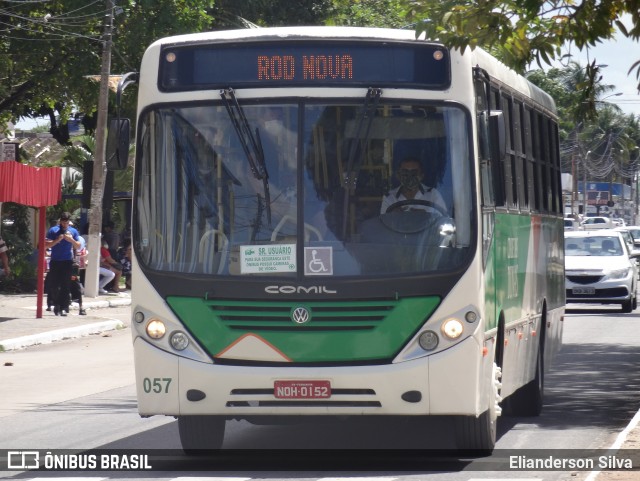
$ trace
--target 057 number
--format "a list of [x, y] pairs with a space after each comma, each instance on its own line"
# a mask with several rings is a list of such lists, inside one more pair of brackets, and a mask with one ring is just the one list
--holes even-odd
[[143, 388], [145, 393], [168, 393], [172, 378], [143, 378]]

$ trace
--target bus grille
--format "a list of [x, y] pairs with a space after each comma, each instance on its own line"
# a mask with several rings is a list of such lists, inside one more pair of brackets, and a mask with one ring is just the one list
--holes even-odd
[[[355, 331], [370, 330], [376, 328], [396, 305], [395, 301], [343, 302], [330, 303], [326, 302], [303, 302], [299, 303], [287, 302], [250, 303], [226, 300], [228, 301], [208, 301], [209, 307], [214, 313], [230, 330], [255, 330], [294, 331], [298, 332], [302, 329], [310, 331], [338, 331], [342, 330]], [[297, 325], [292, 322], [292, 310], [302, 305], [310, 311], [311, 319], [308, 325]]]

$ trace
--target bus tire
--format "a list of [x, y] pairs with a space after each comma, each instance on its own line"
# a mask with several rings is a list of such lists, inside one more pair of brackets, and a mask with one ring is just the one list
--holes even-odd
[[536, 370], [534, 379], [519, 389], [506, 399], [506, 409], [510, 415], [514, 416], [533, 417], [541, 415], [543, 404], [544, 380], [543, 357], [542, 346], [539, 347], [536, 365]]
[[500, 412], [499, 403], [501, 401], [500, 390], [501, 369], [494, 363], [493, 368], [491, 396], [489, 402], [489, 408], [478, 417], [472, 416], [459, 416], [455, 418], [455, 426], [456, 444], [458, 449], [478, 451], [490, 453], [494, 450], [497, 434], [497, 419]]
[[178, 416], [178, 422], [179, 434], [182, 447], [186, 454], [197, 454], [201, 451], [218, 450], [222, 447], [224, 437], [226, 421], [224, 417], [214, 416], [195, 415], [191, 416]]
[[496, 420], [491, 421], [490, 411], [488, 409], [478, 417], [470, 416], [457, 416], [455, 429], [456, 435], [456, 444], [458, 449], [465, 450], [479, 451], [489, 453], [494, 449], [496, 440]]

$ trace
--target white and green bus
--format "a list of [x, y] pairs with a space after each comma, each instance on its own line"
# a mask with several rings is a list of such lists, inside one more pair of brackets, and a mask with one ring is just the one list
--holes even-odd
[[[561, 345], [564, 305], [563, 223], [558, 137], [553, 99], [480, 49], [460, 53], [401, 30], [327, 27], [241, 29], [159, 39], [146, 50], [139, 73], [133, 224], [133, 333], [139, 414], [176, 416], [184, 450], [223, 448], [226, 421], [273, 422], [334, 417], [409, 417], [448, 416], [459, 448], [493, 450], [496, 440], [496, 420], [504, 407], [516, 415], [537, 415], [541, 411], [544, 374]], [[408, 177], [418, 195], [404, 195]]]

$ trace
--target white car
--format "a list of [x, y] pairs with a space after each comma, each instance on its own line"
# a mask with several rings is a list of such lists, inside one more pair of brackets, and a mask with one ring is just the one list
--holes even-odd
[[565, 275], [566, 297], [567, 303], [587, 303], [610, 304], [619, 303], [622, 307], [622, 311], [628, 313], [637, 307], [637, 298], [636, 294], [638, 271], [635, 260], [630, 253], [621, 233], [614, 230], [597, 230], [593, 231], [574, 231], [565, 233]]
[[629, 252], [634, 256], [640, 257], [640, 245], [637, 245], [635, 240], [633, 236], [628, 227], [616, 227], [614, 230], [621, 233], [624, 240], [628, 247]]
[[631, 225], [630, 227], [629, 225], [624, 227], [624, 229], [628, 231], [630, 233], [634, 240], [634, 244], [636, 245], [636, 248], [640, 249], [640, 226], [635, 226]]
[[597, 216], [595, 217], [589, 217], [582, 222], [581, 226], [584, 230], [605, 229], [611, 229], [615, 227], [615, 226], [609, 217]]
[[564, 230], [567, 231], [573, 231], [578, 230], [582, 227], [580, 227], [580, 223], [574, 219], [570, 217], [565, 217], [564, 220]]

